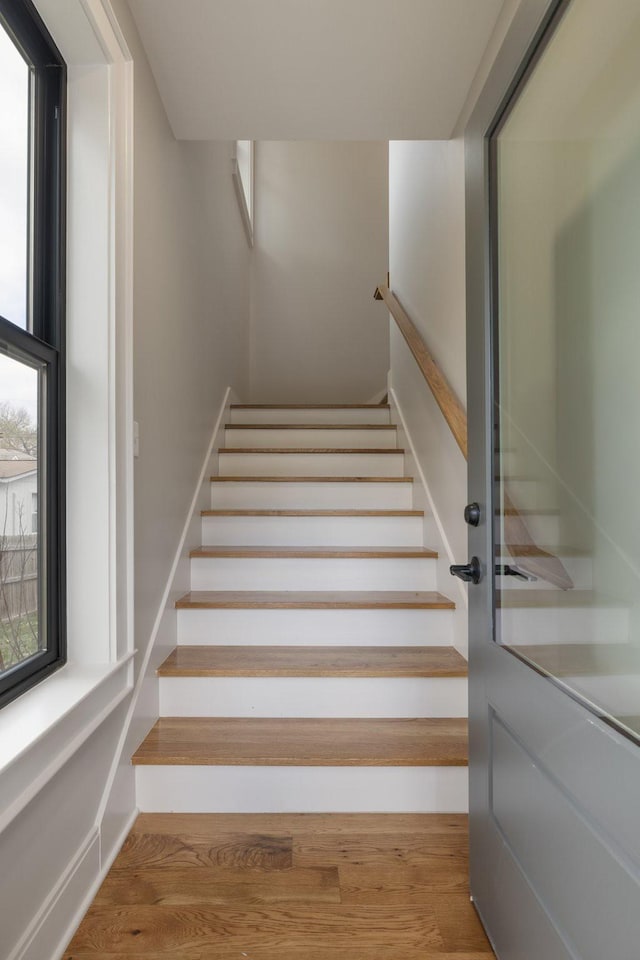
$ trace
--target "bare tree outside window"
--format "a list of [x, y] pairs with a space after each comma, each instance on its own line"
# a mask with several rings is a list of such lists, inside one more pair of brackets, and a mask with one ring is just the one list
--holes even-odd
[[28, 659], [42, 649], [42, 639], [39, 627], [38, 603], [39, 595], [38, 572], [38, 533], [33, 528], [34, 507], [38, 501], [37, 427], [26, 408], [5, 400], [0, 403], [0, 674]]

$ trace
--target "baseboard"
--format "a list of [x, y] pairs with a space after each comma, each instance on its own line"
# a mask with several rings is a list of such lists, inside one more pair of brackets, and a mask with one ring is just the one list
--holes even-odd
[[414, 483], [419, 483], [435, 529], [439, 543], [428, 543], [439, 551], [440, 558], [438, 564], [438, 589], [455, 600], [456, 608], [455, 646], [463, 656], [468, 657], [468, 598], [466, 590], [462, 583], [448, 574], [449, 565], [458, 562], [455, 557], [443, 522], [435, 502], [426, 477], [425, 469], [416, 452], [416, 447], [402, 410], [396, 391], [389, 385], [389, 400], [392, 410], [392, 422], [398, 422], [407, 441], [403, 445], [407, 450], [415, 469]]
[[[220, 406], [186, 517], [148, 643], [143, 655], [126, 719], [110, 771], [103, 799], [98, 816], [98, 823], [101, 823], [106, 811], [118, 768], [125, 750], [130, 729], [134, 720], [144, 682], [158, 683], [151, 661], [167, 610], [172, 608], [176, 593], [188, 589], [188, 585], [183, 588], [178, 582], [179, 572], [188, 552], [188, 536], [209, 475], [215, 471], [212, 462], [214, 452], [221, 444], [221, 437], [229, 407], [234, 398], [232, 388], [227, 387]], [[175, 633], [175, 619], [172, 628]]]
[[127, 819], [108, 859], [100, 865], [100, 833], [97, 827], [93, 829], [82, 845], [28, 929], [25, 936], [7, 960], [59, 960], [62, 956], [119, 852], [138, 814], [137, 808]]
[[81, 845], [18, 943], [5, 960], [58, 960], [62, 955], [104, 879], [131, 828], [138, 813], [137, 808], [127, 820], [108, 860], [100, 865], [100, 833], [97, 827], [93, 828]]

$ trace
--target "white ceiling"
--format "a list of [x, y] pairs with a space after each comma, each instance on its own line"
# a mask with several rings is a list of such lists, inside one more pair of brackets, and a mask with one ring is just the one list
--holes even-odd
[[503, 0], [129, 0], [175, 135], [181, 139], [444, 139], [451, 135], [501, 7]]

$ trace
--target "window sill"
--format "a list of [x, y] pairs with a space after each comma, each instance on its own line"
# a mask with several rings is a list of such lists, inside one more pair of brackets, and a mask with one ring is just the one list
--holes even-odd
[[3, 708], [0, 714], [0, 778], [3, 802], [0, 812], [0, 832], [4, 829], [45, 785], [109, 715], [133, 691], [130, 666], [133, 658], [132, 653], [116, 663], [92, 665], [69, 664], [15, 701]]

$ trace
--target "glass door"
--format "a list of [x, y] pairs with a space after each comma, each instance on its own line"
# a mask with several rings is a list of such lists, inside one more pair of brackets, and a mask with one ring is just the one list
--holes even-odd
[[496, 640], [628, 736], [640, 739], [640, 480], [640, 366], [640, 9], [636, 2], [601, 3], [583, 0], [571, 5], [516, 99], [501, 120], [491, 140], [494, 237], [496, 558], [500, 572], [496, 579]]
[[640, 475], [640, 8], [637, 0], [521, 1], [466, 132], [469, 482], [469, 548], [474, 582], [469, 585], [470, 849], [472, 896], [500, 960], [637, 960], [640, 931], [640, 516], [636, 506]]

